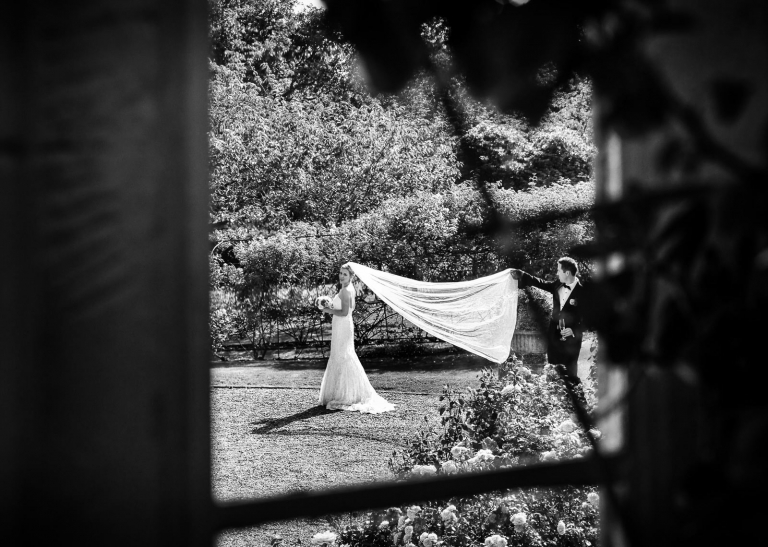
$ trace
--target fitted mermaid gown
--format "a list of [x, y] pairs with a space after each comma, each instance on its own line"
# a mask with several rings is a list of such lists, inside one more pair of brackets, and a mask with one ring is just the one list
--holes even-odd
[[[379, 413], [394, 410], [395, 406], [378, 395], [370, 383], [354, 349], [354, 326], [351, 313], [354, 308], [354, 288], [350, 285], [340, 290], [350, 290], [351, 304], [347, 317], [332, 315], [332, 333], [330, 355], [320, 388], [319, 403], [329, 409], [336, 409], [366, 413]], [[333, 309], [341, 309], [340, 293], [333, 300]]]

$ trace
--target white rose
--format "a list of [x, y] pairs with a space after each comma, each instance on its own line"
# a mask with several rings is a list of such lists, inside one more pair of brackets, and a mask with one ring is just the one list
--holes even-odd
[[560, 535], [564, 535], [566, 531], [566, 526], [565, 524], [562, 520], [558, 522], [557, 529], [557, 533]]
[[560, 432], [561, 431], [565, 433], [572, 433], [576, 428], [575, 424], [570, 420], [567, 420], [563, 422], [559, 425]]
[[420, 511], [422, 510], [420, 506], [412, 506], [407, 509], [407, 515], [409, 519], [415, 519], [417, 518]]
[[485, 540], [484, 544], [489, 547], [507, 547], [507, 540], [499, 535], [496, 534], [489, 537]]
[[387, 521], [382, 521], [379, 526], [380, 530], [384, 530], [389, 528], [389, 522]]
[[438, 536], [434, 533], [427, 533], [425, 532], [421, 534], [420, 539], [421, 544], [425, 547], [433, 547], [438, 541]]
[[412, 536], [414, 530], [413, 526], [409, 526], [411, 525], [405, 527], [404, 532], [405, 537], [410, 538], [410, 536]]
[[442, 464], [441, 469], [444, 473], [449, 474], [454, 474], [458, 472], [458, 467], [454, 461], [450, 460]]
[[503, 396], [514, 392], [516, 387], [512, 384], [507, 384], [501, 391], [501, 395]]
[[434, 475], [438, 472], [434, 465], [417, 465], [412, 468], [411, 473], [416, 476], [427, 476]]
[[524, 513], [520, 512], [515, 514], [512, 518], [512, 524], [517, 527], [517, 526], [521, 526], [525, 525], [527, 520], [527, 515]]
[[481, 449], [475, 454], [475, 458], [476, 458], [480, 461], [492, 461], [494, 458], [494, 456], [490, 449]]
[[545, 462], [548, 461], [554, 461], [558, 458], [557, 457], [556, 453], [553, 451], [546, 451], [541, 454], [541, 460]]
[[404, 526], [406, 518], [405, 516], [400, 516], [398, 520], [398, 528], [402, 528]]
[[476, 456], [469, 459], [468, 459], [466, 463], [471, 466], [480, 463], [480, 459]]
[[458, 520], [454, 513], [456, 510], [455, 506], [451, 505], [444, 509], [441, 513], [441, 517], [444, 523], [447, 524], [456, 520]]
[[459, 458], [462, 456], [466, 455], [469, 451], [469, 449], [465, 447], [461, 446], [455, 446], [451, 449], [451, 453], [454, 458], [455, 459]]
[[588, 503], [594, 507], [598, 507], [599, 503], [599, 495], [595, 492], [590, 492], [587, 497], [587, 499]]
[[330, 531], [320, 533], [316, 534], [311, 538], [311, 545], [317, 545], [332, 544], [336, 539], [336, 534]]
[[601, 439], [602, 435], [601, 431], [600, 431], [596, 429], [591, 429], [590, 432], [595, 440], [597, 440]]

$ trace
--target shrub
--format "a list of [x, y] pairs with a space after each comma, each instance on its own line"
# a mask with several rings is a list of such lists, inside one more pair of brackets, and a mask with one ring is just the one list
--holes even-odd
[[[480, 375], [480, 388], [469, 388], [462, 393], [446, 385], [440, 398], [443, 404], [440, 408], [442, 430], [438, 432], [433, 430], [422, 431], [417, 439], [402, 453], [393, 455], [389, 465], [396, 477], [405, 479], [414, 464], [432, 464], [440, 468], [443, 462], [454, 459], [451, 450], [457, 446], [463, 446], [472, 452], [491, 446], [498, 457], [493, 459], [495, 467], [539, 461], [544, 453], [553, 453], [550, 457], [559, 459], [588, 453], [585, 436], [577, 431], [565, 433], [560, 426], [571, 421], [572, 408], [557, 373], [551, 365], [546, 366], [542, 375], [533, 374], [513, 355], [511, 360], [502, 365], [498, 374], [490, 369], [484, 369]], [[587, 401], [593, 406], [596, 399], [591, 381], [584, 390]]]
[[[571, 407], [555, 370], [549, 364], [542, 375], [534, 375], [514, 357], [496, 371], [489, 369], [482, 370], [479, 387], [459, 392], [446, 385], [440, 399], [445, 404], [440, 408], [441, 422], [440, 429], [430, 428], [420, 431], [405, 450], [393, 453], [389, 465], [397, 479], [426, 474], [450, 474], [528, 464], [533, 462], [582, 457], [590, 451], [586, 438], [572, 420]], [[406, 545], [458, 547], [485, 545], [541, 546], [596, 545], [598, 540], [598, 495], [595, 488], [574, 485], [558, 488], [534, 488], [488, 493], [471, 497], [426, 502], [417, 507], [392, 508], [385, 512], [372, 512], [363, 526], [339, 531], [338, 544], [353, 547], [376, 545]], [[593, 407], [595, 399], [593, 385], [589, 381], [584, 389], [588, 406]]]
[[209, 325], [211, 340], [211, 347], [214, 352], [223, 349], [223, 343], [234, 337], [243, 337], [247, 330], [247, 318], [242, 303], [234, 292], [225, 290], [215, 290], [210, 292]]
[[469, 498], [422, 503], [417, 506], [391, 508], [386, 511], [371, 513], [362, 526], [348, 527], [338, 532], [337, 544], [352, 547], [384, 547], [416, 545], [426, 547], [473, 547], [481, 545], [503, 545], [525, 547], [563, 547], [573, 545], [597, 545], [599, 518], [594, 489], [565, 487], [560, 489], [548, 489], [532, 488], [527, 490], [485, 494]]
[[[317, 315], [309, 303], [320, 293], [318, 287], [335, 282], [338, 266], [347, 261], [355, 261], [408, 277], [432, 281], [457, 281], [496, 272], [510, 266], [523, 267], [539, 275], [552, 271], [558, 258], [574, 244], [588, 242], [592, 237], [592, 222], [586, 216], [550, 222], [523, 230], [508, 244], [509, 256], [502, 255], [495, 244], [482, 236], [469, 236], [481, 223], [482, 200], [474, 186], [460, 185], [445, 193], [419, 192], [411, 196], [391, 198], [375, 210], [330, 229], [309, 223], [297, 222], [273, 234], [254, 233], [248, 238], [246, 230], [240, 228], [217, 233], [225, 241], [229, 237], [236, 242], [228, 246], [223, 242], [217, 249], [226, 251], [232, 264], [217, 256], [211, 257], [211, 286], [228, 287], [240, 294], [248, 317], [250, 334], [262, 357], [267, 348], [263, 344], [279, 326], [281, 331], [291, 331], [298, 342], [305, 342], [308, 330], [317, 322]], [[595, 188], [591, 182], [519, 191], [493, 188], [493, 198], [513, 221], [530, 220], [532, 214], [579, 211], [590, 205]], [[355, 319], [360, 327], [357, 343], [363, 344], [380, 335], [385, 311], [381, 305], [368, 306], [359, 299]], [[532, 289], [530, 297], [552, 306]]]
[[575, 181], [591, 180], [593, 172], [592, 163], [596, 150], [593, 142], [591, 116], [591, 85], [589, 80], [575, 78], [554, 95], [548, 112], [536, 128], [517, 117], [481, 114], [473, 127], [462, 136], [465, 145], [472, 149], [482, 162], [474, 174], [486, 181], [500, 181], [505, 188], [523, 189], [530, 186], [546, 186], [564, 179]]
[[518, 314], [516, 326], [516, 331], [539, 331], [539, 326], [532, 311], [535, 305], [542, 309], [544, 313], [548, 318], [551, 313], [552, 307], [552, 300], [551, 295], [533, 287], [518, 291]]

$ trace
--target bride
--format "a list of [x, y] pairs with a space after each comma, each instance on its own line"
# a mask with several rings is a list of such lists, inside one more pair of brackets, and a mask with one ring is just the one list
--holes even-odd
[[394, 410], [395, 406], [379, 396], [371, 385], [355, 352], [354, 345], [352, 312], [355, 306], [355, 290], [351, 283], [353, 273], [348, 264], [340, 267], [339, 276], [341, 287], [334, 299], [332, 308], [324, 307], [322, 311], [333, 315], [330, 355], [320, 388], [319, 403], [329, 409], [337, 409], [367, 413], [378, 413]]

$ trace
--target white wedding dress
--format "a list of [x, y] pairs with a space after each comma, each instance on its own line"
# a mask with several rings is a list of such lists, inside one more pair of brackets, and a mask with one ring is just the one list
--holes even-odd
[[[322, 380], [319, 397], [319, 403], [329, 409], [336, 409], [366, 413], [380, 413], [394, 410], [395, 406], [376, 393], [369, 380], [354, 350], [354, 328], [352, 313], [354, 308], [355, 290], [351, 284], [340, 289], [349, 291], [351, 303], [347, 316], [332, 315], [332, 334], [329, 360]], [[341, 309], [340, 293], [333, 298], [333, 309]]]

